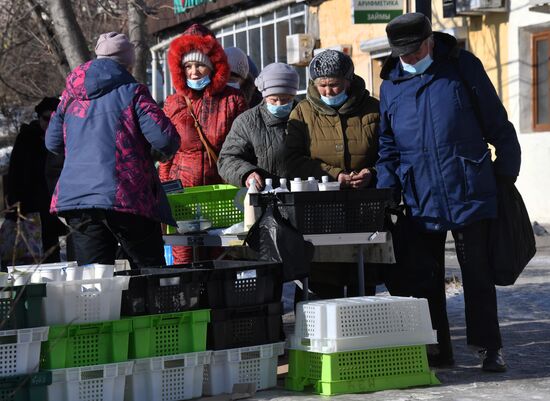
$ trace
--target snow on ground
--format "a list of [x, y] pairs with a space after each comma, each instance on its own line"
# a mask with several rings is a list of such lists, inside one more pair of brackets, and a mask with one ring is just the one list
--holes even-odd
[[12, 146], [7, 146], [9, 147], [0, 148], [0, 171], [7, 171], [7, 169], [9, 165], [10, 156], [13, 148]]
[[[331, 397], [331, 400], [360, 401], [418, 401], [422, 400], [439, 401], [550, 401], [550, 236], [537, 237], [537, 254], [519, 278], [515, 285], [507, 287], [497, 287], [500, 323], [504, 347], [504, 356], [509, 367], [508, 372], [499, 374], [482, 372], [479, 366], [480, 361], [466, 345], [466, 331], [464, 319], [464, 305], [460, 281], [452, 280], [453, 276], [460, 278], [460, 272], [454, 251], [449, 244], [446, 256], [446, 276], [450, 279], [447, 288], [447, 306], [456, 363], [455, 367], [444, 369], [436, 369], [435, 373], [441, 382], [439, 386], [384, 391], [364, 394], [350, 394]], [[280, 379], [278, 389], [259, 392], [253, 398], [257, 400], [284, 401], [320, 401], [328, 398], [306, 393], [295, 393], [283, 390], [283, 381]], [[293, 317], [285, 315], [284, 323], [287, 328], [293, 324]]]

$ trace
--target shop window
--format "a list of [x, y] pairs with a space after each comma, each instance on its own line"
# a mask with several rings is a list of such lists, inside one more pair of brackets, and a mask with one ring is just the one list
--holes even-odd
[[[306, 32], [306, 16], [307, 6], [302, 4], [294, 4], [289, 6], [285, 6], [257, 17], [248, 18], [226, 26], [214, 33], [224, 47], [237, 46], [250, 56], [260, 70], [267, 65], [274, 62], [286, 62], [286, 35]], [[300, 76], [300, 88], [299, 93], [304, 93], [307, 85], [306, 67], [294, 67]]]
[[533, 58], [532, 67], [532, 75], [533, 79], [532, 88], [532, 103], [533, 129], [536, 131], [550, 131], [550, 84], [549, 80], [550, 74], [550, 30], [532, 35], [532, 54]]

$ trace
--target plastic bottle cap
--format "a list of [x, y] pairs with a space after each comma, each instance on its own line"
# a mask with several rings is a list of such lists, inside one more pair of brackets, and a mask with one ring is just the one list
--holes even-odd
[[299, 177], [295, 177], [294, 180], [294, 182], [301, 182], [301, 178]]
[[266, 186], [271, 186], [272, 184], [272, 179], [270, 178], [266, 178], [265, 181]]
[[310, 176], [309, 178], [308, 176], [308, 181], [315, 181], [315, 177]]
[[329, 177], [325, 175], [326, 176], [322, 176], [322, 183], [328, 183], [329, 181]]

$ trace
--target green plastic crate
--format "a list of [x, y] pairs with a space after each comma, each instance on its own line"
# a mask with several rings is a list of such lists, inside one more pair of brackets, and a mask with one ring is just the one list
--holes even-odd
[[403, 388], [416, 386], [440, 384], [434, 373], [430, 371], [428, 364], [425, 345], [417, 345], [343, 352], [327, 354], [296, 350], [289, 350], [289, 370], [285, 384], [286, 388], [293, 391], [303, 391], [309, 389], [318, 394], [326, 395], [345, 394]]
[[43, 401], [47, 399], [47, 386], [52, 383], [52, 372], [39, 372], [30, 374], [5, 377], [0, 377], [0, 401]]
[[[200, 205], [200, 210], [202, 218], [212, 221], [212, 227], [228, 227], [239, 222], [243, 221], [244, 217], [243, 213], [235, 207], [234, 199], [240, 188], [230, 185], [221, 184], [214, 185], [191, 187], [186, 187], [183, 193], [171, 194], [167, 195], [171, 208], [173, 217], [177, 221], [192, 220], [196, 218], [197, 206]], [[169, 233], [176, 233], [175, 228], [169, 226]]]
[[132, 322], [132, 331], [130, 335], [129, 358], [145, 358], [186, 353], [191, 352], [200, 352], [206, 350], [206, 343], [207, 325], [210, 320], [210, 309], [201, 310], [133, 317], [128, 319]]
[[41, 356], [41, 368], [48, 369], [55, 369], [123, 362], [128, 360], [128, 345], [132, 322], [127, 320], [117, 320], [104, 322], [66, 325], [50, 326], [48, 340], [42, 343]]
[[46, 297], [46, 283], [41, 284], [32, 284], [17, 286], [12, 286], [0, 287], [0, 330], [23, 329], [21, 328], [39, 327], [44, 325], [44, 319], [42, 311], [42, 306], [43, 298]]

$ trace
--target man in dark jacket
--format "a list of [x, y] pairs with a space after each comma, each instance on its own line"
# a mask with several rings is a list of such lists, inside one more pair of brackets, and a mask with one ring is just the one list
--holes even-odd
[[[59, 243], [59, 236], [65, 234], [65, 228], [58, 218], [49, 213], [51, 195], [48, 189], [45, 174], [45, 165], [48, 152], [44, 143], [45, 132], [47, 128], [52, 114], [56, 109], [59, 103], [59, 99], [55, 97], [45, 97], [36, 105], [35, 110], [38, 119], [33, 120], [28, 124], [23, 124], [15, 142], [10, 159], [6, 193], [8, 206], [14, 206], [18, 201], [20, 205], [20, 211], [23, 215], [33, 212], [40, 212], [42, 244], [42, 250], [44, 254], [44, 262], [51, 263], [60, 261]], [[6, 218], [16, 218], [15, 213], [11, 213]]]
[[[420, 13], [412, 13], [397, 17], [385, 27], [393, 54], [382, 68], [380, 156], [377, 166], [379, 188], [393, 188], [402, 193], [407, 213], [412, 220], [410, 238], [414, 237], [417, 249], [425, 253], [427, 259], [439, 261], [431, 273], [437, 295], [430, 298], [430, 307], [440, 346], [439, 364], [452, 364], [453, 360], [445, 306], [443, 249], [447, 230], [451, 230], [454, 238], [463, 281], [468, 344], [482, 351], [483, 370], [501, 372], [507, 370], [500, 351], [502, 345], [497, 313], [496, 293], [489, 269], [488, 243], [489, 219], [496, 219], [496, 181], [513, 183], [519, 173], [521, 152], [514, 127], [508, 120], [506, 112], [479, 59], [469, 52], [458, 48], [456, 40], [451, 35], [432, 33], [430, 21]], [[496, 148], [496, 160], [492, 161], [488, 142]]]

